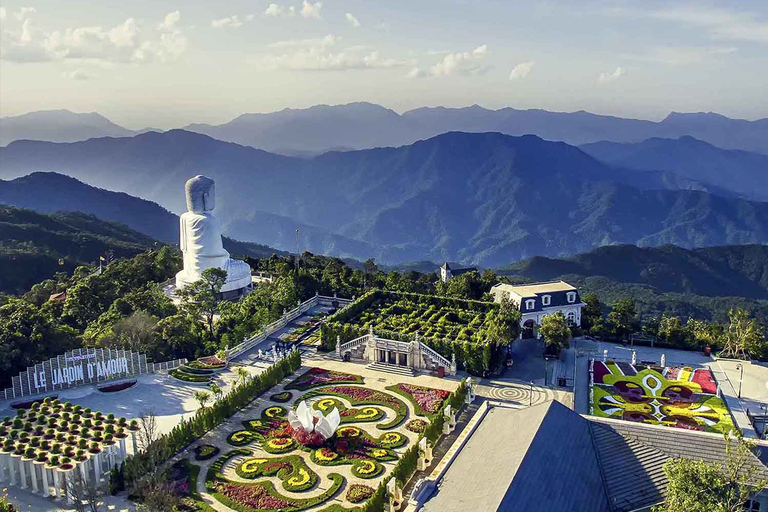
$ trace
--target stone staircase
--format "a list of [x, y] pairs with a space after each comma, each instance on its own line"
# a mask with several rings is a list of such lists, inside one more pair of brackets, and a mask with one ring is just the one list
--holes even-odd
[[389, 364], [385, 363], [376, 362], [370, 364], [365, 367], [368, 369], [388, 373], [398, 375], [412, 377], [416, 375], [416, 373], [412, 368], [404, 366], [394, 365]]

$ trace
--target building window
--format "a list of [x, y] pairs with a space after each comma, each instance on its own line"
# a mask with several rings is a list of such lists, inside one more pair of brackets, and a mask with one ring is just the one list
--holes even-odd
[[568, 325], [571, 326], [575, 325], [575, 312], [571, 311], [567, 313], [566, 317]]
[[568, 292], [567, 295], [567, 299], [568, 303], [574, 303], [576, 299], [576, 293], [574, 292]]
[[531, 299], [525, 301], [526, 307], [527, 310], [531, 310], [534, 309], [535, 305], [535, 300]]
[[542, 305], [545, 306], [549, 306], [551, 302], [551, 296], [547, 295], [544, 295], [542, 298]]

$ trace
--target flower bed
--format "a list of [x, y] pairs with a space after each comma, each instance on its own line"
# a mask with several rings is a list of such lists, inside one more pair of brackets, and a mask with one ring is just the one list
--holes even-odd
[[274, 394], [270, 396], [270, 400], [280, 403], [285, 403], [289, 401], [290, 401], [293, 396], [291, 392], [285, 391], [283, 392]]
[[182, 381], [192, 383], [207, 383], [211, 380], [210, 376], [204, 375], [194, 375], [180, 371], [179, 369], [174, 369], [169, 372], [170, 375], [175, 378]]
[[409, 384], [400, 383], [386, 388], [388, 390], [396, 393], [408, 399], [414, 406], [416, 414], [423, 416], [433, 415], [440, 412], [443, 404], [450, 394], [448, 391]]
[[355, 477], [367, 479], [374, 478], [380, 475], [384, 470], [383, 466], [378, 462], [374, 460], [361, 459], [354, 462], [351, 471]]
[[610, 360], [605, 362], [599, 361], [590, 361], [590, 411], [593, 415], [716, 433], [728, 433], [733, 427], [733, 422], [727, 407], [723, 400], [716, 394], [717, 388], [710, 369], [648, 367], [641, 365], [618, 364]]
[[344, 479], [341, 475], [333, 473], [328, 476], [332, 483], [325, 492], [315, 497], [309, 498], [291, 498], [284, 496], [277, 491], [272, 483], [268, 481], [249, 483], [234, 482], [227, 479], [221, 472], [222, 467], [230, 458], [240, 455], [250, 455], [250, 452], [243, 450], [235, 450], [220, 457], [209, 469], [206, 476], [206, 488], [216, 500], [229, 507], [240, 512], [258, 512], [282, 510], [284, 512], [295, 512], [307, 509], [329, 501], [338, 493], [344, 483]]
[[417, 418], [410, 421], [406, 424], [405, 428], [410, 431], [416, 433], [421, 433], [425, 431], [428, 425], [427, 421], [422, 419]]
[[98, 391], [106, 393], [115, 392], [121, 391], [129, 388], [133, 386], [137, 383], [137, 380], [130, 380], [132, 381], [123, 382], [111, 385], [101, 387], [97, 387]]
[[334, 384], [363, 384], [363, 378], [358, 375], [313, 367], [287, 385], [285, 389], [296, 389], [301, 391], [305, 391], [316, 387]]
[[188, 362], [188, 366], [195, 368], [201, 369], [205, 369], [214, 370], [223, 368], [226, 366], [226, 362], [221, 360], [215, 356], [206, 356], [198, 359], [189, 363]]
[[221, 450], [217, 447], [212, 445], [206, 444], [197, 446], [194, 450], [195, 454], [195, 459], [199, 461], [207, 460], [217, 455]]
[[355, 504], [363, 502], [367, 500], [373, 495], [375, 491], [372, 487], [362, 484], [353, 484], [347, 489], [346, 499], [352, 503], [356, 503]]
[[385, 414], [381, 409], [371, 406], [360, 408], [348, 408], [338, 399], [329, 397], [320, 399], [313, 404], [314, 409], [319, 410], [326, 414], [330, 412], [334, 407], [338, 409], [341, 419], [341, 423], [366, 422], [372, 422], [380, 420]]
[[384, 406], [393, 409], [397, 416], [389, 422], [377, 425], [378, 428], [385, 430], [393, 429], [399, 425], [404, 421], [408, 411], [407, 407], [403, 401], [396, 397], [383, 392], [363, 387], [353, 386], [333, 386], [311, 391], [300, 398], [300, 400], [326, 395], [342, 397], [346, 399], [353, 405], [375, 405]]
[[262, 476], [266, 477], [275, 476], [280, 479], [284, 490], [291, 492], [300, 492], [312, 489], [318, 483], [318, 475], [308, 467], [301, 456], [294, 455], [285, 457], [271, 458], [250, 458], [239, 464], [234, 471], [241, 477], [247, 479], [254, 479]]
[[178, 512], [214, 512], [214, 509], [209, 506], [202, 498], [196, 490], [200, 467], [190, 463], [187, 459], [183, 459], [172, 466], [167, 478], [178, 497], [178, 503], [173, 511]]
[[240, 430], [235, 432], [234, 432], [228, 436], [227, 441], [230, 445], [237, 446], [237, 447], [244, 446], [253, 442], [258, 439], [255, 433], [249, 430]]
[[399, 459], [393, 449], [405, 445], [409, 440], [398, 432], [386, 432], [379, 439], [375, 439], [363, 430], [357, 427], [347, 426], [339, 429], [335, 436], [327, 440], [322, 447], [317, 448], [311, 452], [310, 457], [312, 461], [319, 465], [328, 466], [348, 464], [353, 464], [362, 459], [374, 459], [380, 461], [394, 461]]

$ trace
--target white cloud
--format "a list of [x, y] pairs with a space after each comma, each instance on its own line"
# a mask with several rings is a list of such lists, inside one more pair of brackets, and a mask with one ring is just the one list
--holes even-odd
[[242, 22], [239, 19], [237, 15], [232, 15], [232, 16], [216, 20], [212, 20], [211, 25], [215, 28], [224, 28], [231, 27], [233, 28], [242, 26]]
[[32, 15], [36, 13], [36, 9], [33, 7], [21, 7], [20, 10], [14, 13], [14, 17], [19, 21], [23, 21]]
[[409, 78], [417, 78], [426, 76], [427, 74], [425, 71], [420, 68], [416, 67], [414, 67], [408, 72], [406, 76]]
[[246, 15], [246, 21], [253, 21], [255, 17], [255, 14], [250, 14]]
[[[284, 7], [276, 3], [270, 3], [263, 13], [264, 16], [269, 17], [292, 17], [296, 15], [296, 7], [292, 6]], [[319, 6], [318, 11], [319, 13]], [[310, 6], [311, 9], [311, 3]]]
[[280, 41], [270, 44], [269, 48], [285, 50], [281, 53], [267, 56], [262, 60], [262, 66], [267, 69], [310, 70], [314, 71], [327, 70], [366, 69], [389, 68], [403, 66], [407, 63], [401, 60], [384, 58], [376, 51], [367, 51], [366, 47], [360, 46], [352, 46], [336, 50], [334, 48], [340, 39], [332, 35], [319, 39], [313, 39]]
[[529, 61], [527, 62], [519, 63], [511, 70], [509, 78], [511, 80], [518, 80], [525, 79], [531, 72], [534, 66], [535, 62], [533, 61]]
[[63, 73], [63, 77], [78, 81], [87, 81], [92, 80], [95, 76], [81, 69], [77, 69], [70, 72]]
[[301, 15], [306, 18], [315, 18], [320, 19], [321, 17], [320, 11], [321, 11], [323, 4], [322, 2], [318, 2], [312, 3], [306, 0], [304, 0], [301, 12]]
[[0, 21], [5, 21], [7, 17], [7, 12], [5, 7], [0, 6]]
[[90, 60], [105, 63], [135, 63], [156, 61], [165, 62], [176, 59], [186, 51], [188, 41], [177, 26], [180, 17], [179, 11], [168, 13], [164, 21], [145, 31], [134, 18], [128, 18], [121, 24], [108, 29], [97, 26], [69, 28], [48, 32], [37, 27], [29, 16], [33, 11], [27, 11], [19, 30], [6, 29], [4, 24], [1, 36], [0, 58], [7, 61], [22, 62], [37, 62], [55, 60]]
[[442, 60], [432, 66], [429, 70], [429, 75], [440, 77], [454, 75], [475, 75], [485, 73], [489, 68], [489, 66], [484, 66], [482, 62], [488, 51], [488, 46], [484, 44], [469, 52], [450, 53], [444, 56]]
[[714, 38], [721, 39], [749, 41], [768, 44], [768, 22], [758, 20], [754, 14], [748, 13], [739, 13], [731, 11], [713, 8], [686, 5], [677, 7], [672, 7], [650, 12], [652, 16], [661, 19], [678, 22], [707, 29]]
[[176, 26], [181, 16], [180, 12], [181, 11], [178, 10], [167, 13], [163, 21], [158, 25], [158, 29], [162, 31], [172, 31], [176, 30]]
[[275, 17], [281, 15], [283, 12], [283, 8], [275, 3], [270, 3], [264, 12], [264, 15], [270, 17]]
[[346, 20], [354, 27], [360, 27], [360, 23], [358, 19], [351, 13], [347, 12], [345, 16]]
[[605, 84], [609, 83], [613, 83], [626, 74], [626, 71], [621, 67], [617, 67], [612, 73], [608, 73], [604, 72], [599, 75], [598, 79], [598, 83]]

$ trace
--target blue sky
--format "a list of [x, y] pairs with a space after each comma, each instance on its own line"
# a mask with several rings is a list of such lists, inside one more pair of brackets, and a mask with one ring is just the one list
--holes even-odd
[[399, 112], [424, 105], [536, 108], [565, 111], [586, 110], [598, 113], [659, 120], [670, 111], [713, 111], [750, 120], [768, 116], [768, 2], [755, 0], [734, 2], [572, 1], [529, 2], [509, 0], [455, 1], [432, 0], [372, 2], [359, 0], [170, 2], [165, 0], [120, 2], [11, 0], [0, 3], [0, 114], [15, 115], [37, 109], [66, 108], [76, 111], [97, 111], [130, 128], [149, 126], [168, 128], [195, 122], [223, 123], [244, 112], [266, 112], [321, 103], [376, 102]]

